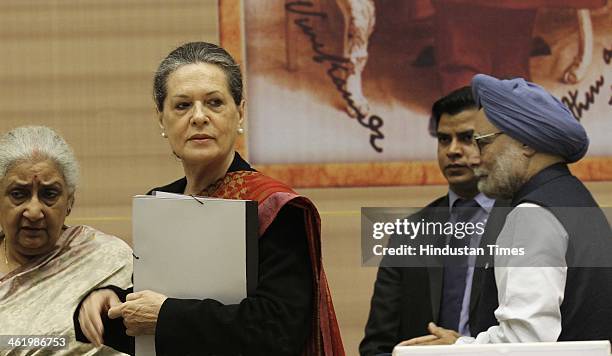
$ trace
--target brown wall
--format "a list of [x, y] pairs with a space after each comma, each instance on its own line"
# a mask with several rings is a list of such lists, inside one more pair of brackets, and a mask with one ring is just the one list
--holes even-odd
[[[0, 131], [27, 124], [44, 124], [59, 130], [74, 148], [81, 163], [82, 178], [77, 198], [77, 204], [68, 224], [88, 224], [131, 242], [131, 196], [146, 192], [149, 188], [166, 183], [182, 175], [180, 164], [173, 158], [157, 127], [151, 93], [152, 74], [158, 63], [171, 49], [184, 42], [195, 40], [217, 41], [216, 1], [114, 0], [39, 0], [2, 0], [0, 4], [0, 46], [2, 50], [0, 73]], [[361, 267], [359, 209], [363, 206], [421, 206], [446, 191], [440, 186], [421, 187], [334, 189], [310, 189], [300, 191], [314, 200], [322, 215], [324, 258], [348, 355], [355, 355], [367, 315], [376, 268]], [[589, 184], [602, 204], [612, 205], [612, 183]]]
[[164, 183], [181, 174], [180, 166], [170, 153], [157, 125], [152, 95], [152, 77], [157, 65], [169, 51], [182, 43], [195, 40], [217, 42], [216, 1], [193, 0], [176, 2], [161, 0], [2, 0], [0, 4], [0, 130], [28, 124], [43, 124], [57, 129], [74, 148], [82, 166], [82, 183], [79, 189], [75, 215], [127, 217], [131, 195], [146, 192], [150, 187]]

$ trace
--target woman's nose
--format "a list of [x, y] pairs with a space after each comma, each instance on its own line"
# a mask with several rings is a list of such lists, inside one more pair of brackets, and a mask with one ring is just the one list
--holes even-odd
[[207, 124], [209, 121], [208, 115], [207, 115], [203, 105], [201, 103], [197, 102], [196, 102], [193, 107], [192, 118], [191, 116], [191, 121], [193, 125], [200, 125]]
[[43, 212], [43, 208], [42, 204], [37, 197], [34, 197], [28, 201], [25, 207], [23, 214], [24, 217], [31, 221], [36, 221], [42, 219], [44, 215]]

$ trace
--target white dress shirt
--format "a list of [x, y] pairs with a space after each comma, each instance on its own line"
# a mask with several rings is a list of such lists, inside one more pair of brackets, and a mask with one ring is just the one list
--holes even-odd
[[[460, 337], [456, 344], [477, 343], [542, 342], [555, 342], [561, 333], [561, 314], [560, 307], [563, 300], [567, 274], [565, 258], [568, 242], [568, 233], [555, 216], [547, 209], [532, 203], [524, 203], [519, 205], [509, 213], [503, 228], [498, 237], [496, 244], [502, 247], [524, 248], [526, 252], [524, 256], [495, 256], [495, 275], [498, 292], [498, 307], [494, 312], [499, 324], [491, 327], [486, 331], [480, 333], [475, 337]], [[549, 267], [516, 267], [531, 265], [533, 256], [537, 256], [538, 264]]]

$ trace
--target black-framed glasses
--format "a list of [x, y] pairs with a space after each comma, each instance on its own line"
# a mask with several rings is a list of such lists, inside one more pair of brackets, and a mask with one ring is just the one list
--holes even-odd
[[491, 133], [482, 135], [475, 134], [473, 138], [473, 139], [477, 146], [480, 151], [482, 151], [483, 147], [493, 142], [493, 141], [498, 135], [505, 134], [502, 132], [493, 132], [495, 133]]

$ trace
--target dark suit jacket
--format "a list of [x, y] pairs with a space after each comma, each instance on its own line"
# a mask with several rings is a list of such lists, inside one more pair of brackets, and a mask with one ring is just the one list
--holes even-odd
[[[412, 338], [429, 334], [427, 327], [429, 322], [438, 322], [443, 281], [443, 267], [380, 267], [376, 279], [369, 317], [365, 330], [365, 336], [361, 343], [359, 348], [361, 356], [371, 356], [383, 353], [390, 353], [395, 345], [402, 341]], [[422, 210], [409, 218], [418, 221], [423, 218], [427, 221], [437, 221], [446, 222], [449, 218], [448, 208], [450, 203], [447, 195], [434, 201]], [[474, 272], [470, 303], [470, 320], [474, 317], [481, 290], [482, 270], [477, 267]], [[480, 243], [481, 247], [489, 243], [490, 237], [486, 229]], [[477, 260], [477, 265], [484, 265], [480, 255]], [[445, 241], [445, 239], [435, 237], [435, 241]], [[390, 241], [402, 241], [394, 238]], [[470, 331], [475, 335], [475, 330]], [[381, 265], [385, 265], [384, 259]]]

